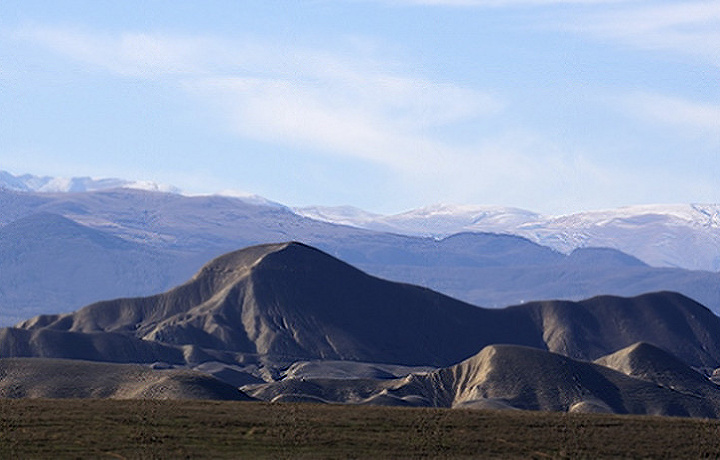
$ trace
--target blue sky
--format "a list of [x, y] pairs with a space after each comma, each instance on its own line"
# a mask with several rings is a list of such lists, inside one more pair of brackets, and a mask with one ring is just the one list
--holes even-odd
[[115, 177], [170, 183], [195, 194], [234, 190], [255, 193], [289, 205], [352, 205], [377, 212], [397, 212], [437, 202], [515, 206], [551, 214], [645, 203], [720, 202], [720, 1], [527, 0], [125, 1], [0, 1], [0, 169], [37, 175]]

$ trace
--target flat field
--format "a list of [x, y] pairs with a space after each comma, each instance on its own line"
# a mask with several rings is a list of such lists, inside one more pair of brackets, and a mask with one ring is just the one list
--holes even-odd
[[2, 399], [0, 403], [0, 458], [428, 458], [717, 458], [720, 454], [720, 421], [677, 418], [501, 411], [394, 408], [251, 402], [72, 400]]

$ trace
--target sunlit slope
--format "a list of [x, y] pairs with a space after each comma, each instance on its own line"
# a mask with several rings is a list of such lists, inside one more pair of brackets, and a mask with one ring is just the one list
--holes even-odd
[[[398, 379], [286, 379], [282, 381], [248, 386], [243, 388], [257, 398], [272, 401], [308, 401], [353, 404], [411, 406], [453, 407], [487, 409], [513, 409], [576, 412], [596, 412], [707, 417], [717, 417], [720, 412], [720, 389], [698, 374], [695, 387], [680, 390], [670, 386], [662, 386], [646, 379], [635, 378], [607, 367], [536, 349], [511, 345], [492, 345], [459, 364], [427, 373], [414, 374]], [[663, 366], [664, 359], [654, 358], [645, 363], [649, 366]], [[691, 392], [692, 388], [704, 385], [705, 389], [701, 397], [699, 391]]]

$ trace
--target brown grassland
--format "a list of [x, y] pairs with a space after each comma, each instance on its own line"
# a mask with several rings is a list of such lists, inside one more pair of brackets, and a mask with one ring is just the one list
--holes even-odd
[[720, 421], [676, 418], [504, 411], [500, 412], [444, 409], [423, 409], [250, 402], [74, 400], [2, 399], [0, 403], [0, 458], [436, 458], [717, 458], [720, 454]]

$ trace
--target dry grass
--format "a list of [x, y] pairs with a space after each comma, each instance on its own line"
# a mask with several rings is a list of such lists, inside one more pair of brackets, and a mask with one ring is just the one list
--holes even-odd
[[32, 400], [7, 400], [0, 400], [0, 458], [366, 458], [370, 457], [397, 458], [453, 457], [496, 458], [716, 458], [720, 451], [720, 421], [672, 418], [569, 414], [510, 411], [501, 412], [437, 409], [424, 409], [194, 401]]

